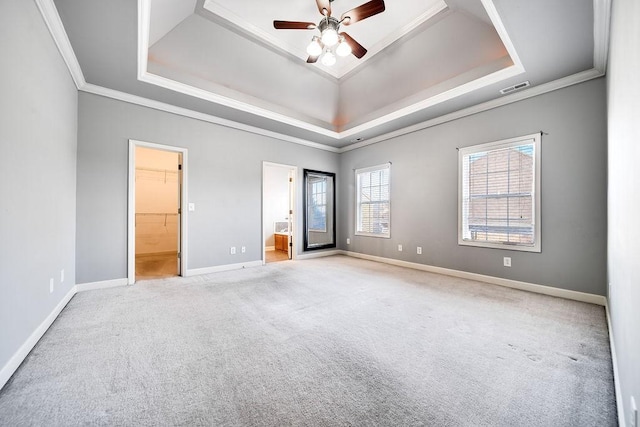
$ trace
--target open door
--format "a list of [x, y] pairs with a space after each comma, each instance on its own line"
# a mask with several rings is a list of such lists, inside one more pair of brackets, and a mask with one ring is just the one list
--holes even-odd
[[289, 194], [289, 205], [288, 228], [289, 233], [288, 238], [288, 257], [290, 261], [293, 256], [293, 249], [294, 227], [294, 195], [295, 191], [294, 182], [295, 179], [294, 170], [289, 170], [289, 184], [288, 188]]
[[128, 253], [128, 283], [133, 284], [137, 280], [184, 275], [186, 271], [186, 237], [182, 233], [186, 228], [185, 204], [187, 199], [186, 192], [186, 167], [187, 149], [138, 141], [130, 140], [129, 153]]
[[180, 274], [180, 258], [181, 172], [181, 154], [174, 152], [144, 147], [136, 147], [135, 176], [135, 280], [176, 276]]
[[296, 215], [295, 210], [295, 184], [297, 173], [297, 168], [293, 166], [273, 163], [263, 162], [263, 213], [262, 217], [263, 227], [263, 263], [289, 260], [294, 258], [295, 250]]

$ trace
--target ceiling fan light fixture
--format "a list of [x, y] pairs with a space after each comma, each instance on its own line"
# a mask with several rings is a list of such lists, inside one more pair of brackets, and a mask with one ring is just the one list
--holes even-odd
[[325, 29], [322, 33], [321, 40], [324, 45], [327, 46], [331, 47], [338, 43], [339, 37], [337, 32], [335, 28], [330, 27]]
[[321, 61], [323, 65], [327, 66], [331, 66], [335, 64], [336, 62], [336, 58], [334, 54], [329, 50], [327, 50], [322, 57]]
[[352, 50], [350, 46], [344, 39], [344, 37], [342, 37], [340, 43], [336, 49], [336, 53], [338, 56], [345, 57], [351, 54]]
[[311, 56], [319, 56], [322, 52], [322, 47], [319, 42], [317, 37], [314, 37], [310, 43], [307, 47], [306, 52]]

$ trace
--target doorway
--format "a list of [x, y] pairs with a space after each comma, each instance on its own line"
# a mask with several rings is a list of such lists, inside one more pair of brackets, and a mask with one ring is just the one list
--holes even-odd
[[297, 167], [280, 164], [263, 162], [263, 171], [263, 264], [293, 259], [295, 251], [295, 179], [297, 175]]
[[186, 229], [183, 214], [184, 195], [185, 189], [184, 166], [187, 150], [130, 140], [129, 191], [129, 284], [141, 280], [184, 275], [184, 243], [182, 230]]

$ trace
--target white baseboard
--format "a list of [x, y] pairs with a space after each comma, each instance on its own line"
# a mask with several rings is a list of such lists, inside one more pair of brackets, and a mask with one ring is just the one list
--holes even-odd
[[610, 314], [609, 302], [608, 299], [605, 308], [609, 337], [613, 370], [615, 393], [618, 415], [618, 419], [619, 427], [626, 427], [626, 416], [623, 399], [620, 386], [620, 381], [618, 368], [617, 357]]
[[234, 270], [253, 267], [262, 266], [263, 264], [262, 260], [253, 261], [240, 263], [223, 265], [203, 268], [193, 269], [189, 269], [186, 273], [186, 277], [214, 273], [218, 272]]
[[275, 246], [266, 246], [265, 249], [265, 251], [275, 251]]
[[33, 332], [18, 350], [5, 365], [0, 371], [0, 390], [4, 386], [21, 364], [48, 329], [56, 319], [60, 313], [76, 293], [76, 286], [73, 286], [69, 291], [46, 318]]
[[121, 279], [117, 279], [86, 283], [76, 285], [77, 291], [78, 292], [88, 291], [93, 290], [110, 288], [124, 286], [128, 285], [128, 278], [123, 278]]
[[405, 261], [381, 257], [349, 251], [339, 251], [343, 254], [353, 257], [409, 268], [482, 282], [536, 293], [605, 306], [607, 301], [605, 296], [563, 289], [554, 287], [507, 279], [439, 267]]

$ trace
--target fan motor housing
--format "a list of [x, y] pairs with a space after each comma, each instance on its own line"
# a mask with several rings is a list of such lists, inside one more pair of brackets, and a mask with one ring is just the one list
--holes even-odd
[[331, 28], [332, 28], [337, 32], [339, 28], [340, 24], [340, 22], [336, 18], [329, 16], [330, 17], [323, 18], [318, 25], [318, 28], [322, 34], [326, 29]]

